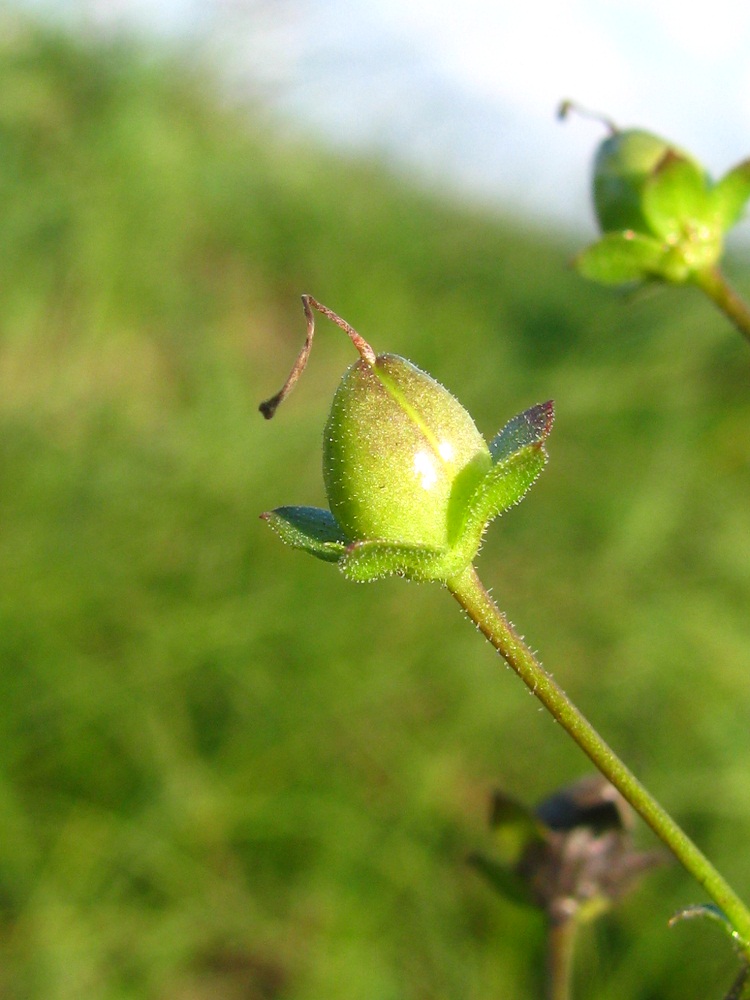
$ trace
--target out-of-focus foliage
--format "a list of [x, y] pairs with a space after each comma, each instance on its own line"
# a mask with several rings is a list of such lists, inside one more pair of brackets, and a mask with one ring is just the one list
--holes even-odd
[[[291, 498], [321, 504], [320, 437], [330, 398], [350, 355], [335, 331], [325, 331], [307, 378], [271, 426], [257, 414], [257, 403], [277, 387], [304, 335], [298, 294], [310, 291], [351, 321], [376, 348], [409, 356], [459, 395], [489, 437], [517, 410], [553, 396], [559, 413], [548, 472], [525, 504], [493, 526], [480, 559], [482, 576], [561, 682], [740, 888], [750, 894], [748, 675], [750, 664], [750, 362], [745, 345], [691, 293], [617, 301], [575, 278], [561, 241], [418, 191], [372, 164], [343, 162], [305, 142], [281, 142], [250, 109], [230, 110], [212, 82], [181, 57], [158, 56], [122, 43], [86, 44], [6, 18], [0, 34], [0, 993], [3, 1000], [153, 999], [158, 1000], [405, 1000], [539, 996], [543, 933], [537, 917], [495, 899], [464, 860], [487, 844], [485, 806], [494, 784], [531, 801], [586, 771], [585, 763], [437, 588], [392, 581], [354, 587], [332, 567], [281, 548], [256, 515]], [[733, 965], [704, 927], [665, 928], [671, 912], [701, 896], [677, 869], [660, 871], [583, 945], [581, 996], [700, 999], [731, 978]]]

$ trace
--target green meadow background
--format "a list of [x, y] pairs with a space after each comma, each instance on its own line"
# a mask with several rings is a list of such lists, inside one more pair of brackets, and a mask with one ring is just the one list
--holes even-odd
[[[281, 546], [257, 514], [282, 503], [325, 504], [319, 463], [322, 428], [335, 385], [354, 353], [340, 331], [322, 322], [308, 374], [271, 424], [257, 413], [258, 402], [279, 387], [305, 334], [299, 295], [308, 291], [350, 320], [376, 348], [406, 355], [456, 392], [487, 436], [523, 407], [553, 397], [558, 408], [547, 470], [523, 504], [492, 526], [479, 562], [482, 578], [561, 684], [747, 898], [750, 882], [750, 350], [736, 332], [691, 290], [619, 294], [586, 284], [569, 267], [579, 241], [415, 185], [372, 162], [338, 158], [309, 136], [292, 143], [262, 105], [233, 109], [209, 70], [180, 55], [117, 40], [88, 42], [6, 16], [0, 40], [0, 999], [20, 1000], [535, 1000], [542, 995], [542, 919], [494, 896], [465, 862], [472, 849], [492, 850], [485, 820], [494, 787], [533, 802], [589, 770], [585, 760], [439, 589], [392, 580], [356, 587], [327, 565]], [[667, 929], [672, 912], [705, 897], [676, 864], [656, 871], [617, 910], [582, 936], [576, 997], [608, 1000], [703, 1000], [723, 997], [736, 971], [731, 949], [715, 926], [698, 921]], [[736, 257], [732, 277], [750, 292], [750, 262]]]

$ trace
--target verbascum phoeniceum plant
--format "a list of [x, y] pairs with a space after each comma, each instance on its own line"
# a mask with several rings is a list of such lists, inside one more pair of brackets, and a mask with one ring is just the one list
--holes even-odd
[[[674, 919], [700, 916], [716, 921], [732, 939], [740, 960], [739, 973], [725, 1000], [750, 999], [750, 910], [694, 843], [630, 771], [550, 676], [480, 582], [474, 563], [489, 523], [521, 500], [544, 468], [555, 409], [551, 401], [539, 403], [512, 417], [492, 439], [486, 442], [468, 412], [444, 387], [403, 357], [377, 353], [344, 319], [306, 294], [307, 339], [282, 390], [259, 407], [270, 419], [305, 369], [313, 342], [316, 310], [347, 333], [360, 356], [344, 375], [335, 394], [324, 433], [323, 476], [329, 507], [283, 506], [261, 515], [285, 543], [335, 565], [350, 581], [367, 582], [390, 575], [442, 585], [598, 769], [605, 782], [583, 806], [579, 786], [562, 791], [535, 810], [502, 796], [494, 801], [492, 825], [515, 845], [513, 858], [472, 857], [476, 868], [505, 896], [543, 908], [549, 925], [548, 995], [551, 1000], [566, 1000], [570, 995], [572, 946], [577, 926], [613, 903], [639, 873], [660, 859], [632, 850], [625, 810], [628, 802], [697, 881], [711, 901], [685, 907]], [[719, 267], [726, 233], [739, 220], [750, 195], [750, 160], [743, 161], [715, 183], [695, 158], [657, 136], [639, 129], [621, 130], [605, 121], [610, 134], [600, 145], [593, 165], [593, 201], [602, 238], [578, 255], [576, 266], [583, 276], [610, 285], [658, 281], [701, 288], [750, 340], [750, 310], [726, 281]], [[564, 116], [573, 105], [566, 101], [559, 109]]]

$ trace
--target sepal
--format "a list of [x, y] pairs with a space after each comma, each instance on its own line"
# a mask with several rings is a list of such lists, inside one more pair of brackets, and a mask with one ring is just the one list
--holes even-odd
[[535, 405], [510, 419], [489, 444], [493, 465], [512, 456], [515, 452], [524, 447], [543, 442], [548, 436], [551, 430], [554, 418], [554, 405], [552, 401]]
[[453, 575], [452, 551], [402, 543], [377, 540], [356, 541], [348, 547], [339, 563], [342, 573], [350, 580], [357, 582], [369, 582], [395, 574], [417, 582], [442, 581]]
[[643, 280], [658, 273], [663, 262], [664, 248], [656, 238], [629, 231], [607, 233], [598, 241], [579, 253], [574, 262], [577, 271], [584, 277], [602, 284], [613, 285], [628, 284]]
[[494, 465], [478, 485], [469, 501], [467, 518], [465, 523], [467, 527], [472, 523], [486, 525], [493, 519], [520, 502], [541, 473], [548, 459], [547, 453], [542, 444], [535, 444], [522, 449], [507, 459]]
[[467, 501], [460, 535], [468, 546], [478, 543], [485, 528], [490, 521], [520, 501], [539, 476], [547, 461], [544, 443], [551, 430], [554, 414], [552, 401], [535, 406], [513, 418], [493, 440], [490, 446], [494, 464], [478, 483]]
[[723, 231], [728, 230], [738, 221], [742, 214], [750, 197], [750, 159], [746, 159], [729, 171], [714, 187], [711, 192], [712, 204], [717, 215], [717, 221]]
[[330, 511], [320, 508], [304, 506], [284, 506], [260, 515], [286, 544], [309, 553], [325, 561], [338, 562], [343, 555], [350, 542], [344, 534]]
[[685, 238], [689, 230], [700, 231], [703, 239], [715, 235], [706, 175], [695, 161], [670, 149], [644, 183], [641, 198], [643, 212], [652, 233], [666, 242], [675, 243]]

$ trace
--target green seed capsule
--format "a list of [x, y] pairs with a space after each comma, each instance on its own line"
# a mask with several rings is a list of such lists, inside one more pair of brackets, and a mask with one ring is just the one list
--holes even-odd
[[347, 371], [335, 395], [325, 431], [323, 465], [324, 477], [331, 513], [350, 539], [375, 539], [436, 548], [450, 545], [459, 527], [465, 501], [492, 465], [489, 448], [466, 410], [444, 387], [406, 360], [394, 355], [381, 355], [372, 364], [362, 358]]
[[305, 369], [313, 340], [314, 310], [328, 317], [350, 336], [361, 358], [347, 370], [335, 394], [324, 435], [323, 473], [330, 509], [306, 506], [282, 506], [261, 515], [284, 542], [327, 562], [335, 562], [348, 579], [361, 582], [396, 574], [416, 581], [448, 581], [467, 568], [479, 551], [483, 534], [490, 521], [521, 500], [546, 463], [545, 443], [553, 422], [553, 403], [538, 404], [513, 417], [487, 445], [468, 413], [446, 389], [409, 362], [395, 355], [376, 355], [372, 348], [346, 321], [310, 296], [302, 297], [308, 324], [307, 338], [282, 389], [259, 406], [266, 419], [271, 417]]
[[614, 133], [600, 145], [594, 162], [594, 202], [597, 218], [603, 232], [631, 230], [646, 233], [650, 232], [650, 226], [642, 211], [641, 203], [644, 184], [670, 153], [687, 158], [685, 153], [653, 134], [642, 130], [629, 130]]

